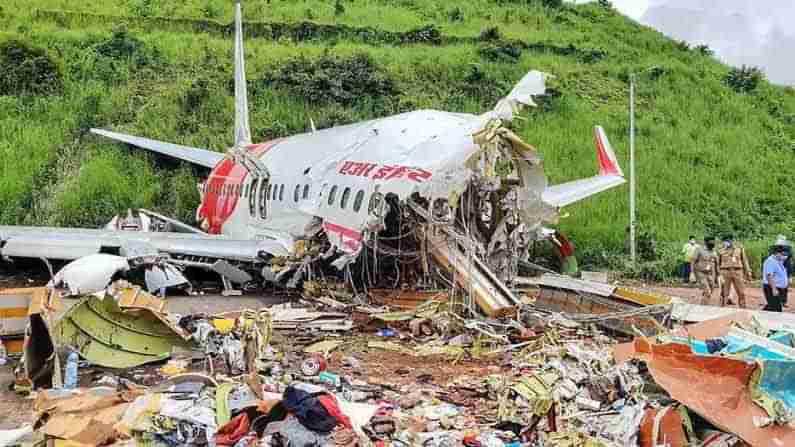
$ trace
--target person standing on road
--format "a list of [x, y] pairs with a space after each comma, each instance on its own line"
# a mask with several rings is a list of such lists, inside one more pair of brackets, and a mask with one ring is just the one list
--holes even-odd
[[[792, 255], [793, 250], [792, 243], [783, 235], [779, 235], [773, 245], [769, 247], [768, 255], [773, 255], [776, 248], [781, 247], [784, 251], [785, 259], [784, 263], [784, 267], [789, 277], [791, 278], [793, 274]], [[786, 296], [782, 301], [782, 307], [788, 307]], [[764, 263], [766, 259], [762, 261]]]
[[687, 243], [685, 243], [682, 249], [682, 261], [680, 271], [683, 283], [688, 284], [690, 280], [692, 272], [691, 267], [693, 258], [700, 247], [696, 242], [695, 236], [691, 235]]
[[704, 238], [705, 248], [699, 247], [691, 261], [691, 269], [695, 274], [696, 280], [702, 290], [702, 296], [701, 305], [709, 305], [713, 292], [717, 286], [718, 264], [718, 256], [714, 250], [715, 246], [714, 238]]
[[763, 277], [762, 282], [764, 295], [766, 299], [767, 303], [763, 310], [777, 312], [782, 312], [782, 305], [786, 300], [789, 280], [787, 271], [784, 265], [786, 258], [785, 249], [781, 246], [776, 246], [772, 255], [767, 258], [763, 266]]
[[724, 239], [724, 246], [718, 253], [718, 265], [721, 277], [723, 282], [721, 290], [721, 306], [730, 305], [734, 303], [728, 299], [733, 285], [737, 296], [739, 307], [746, 308], [746, 303], [744, 291], [744, 280], [751, 281], [751, 271], [744, 248], [738, 244], [734, 244], [733, 236], [726, 236]]

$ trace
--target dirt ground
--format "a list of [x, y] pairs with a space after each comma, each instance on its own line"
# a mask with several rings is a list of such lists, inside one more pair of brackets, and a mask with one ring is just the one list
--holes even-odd
[[[679, 286], [646, 286], [648, 290], [684, 299], [691, 303], [700, 304], [701, 296], [701, 289], [695, 286], [687, 287], [681, 285]], [[744, 290], [746, 297], [747, 309], [752, 310], [760, 310], [765, 306], [766, 302], [762, 291], [761, 286], [758, 282], [748, 283]], [[795, 302], [795, 298], [790, 294], [790, 305], [784, 308], [784, 312], [792, 313], [795, 312], [795, 304], [791, 304]], [[710, 305], [718, 306], [720, 301], [720, 293], [714, 290]], [[738, 308], [736, 295], [733, 290], [729, 298], [734, 304], [729, 307]]]

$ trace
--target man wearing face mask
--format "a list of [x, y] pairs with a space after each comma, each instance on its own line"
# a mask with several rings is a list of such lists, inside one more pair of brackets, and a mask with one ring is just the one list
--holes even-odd
[[786, 299], [788, 291], [788, 274], [783, 262], [786, 260], [785, 250], [783, 246], [777, 246], [772, 255], [768, 257], [763, 266], [763, 291], [768, 304], [762, 310], [777, 312], [782, 312], [782, 304]]
[[716, 287], [717, 283], [718, 266], [717, 255], [714, 250], [715, 246], [715, 241], [711, 238], [705, 238], [705, 248], [699, 247], [696, 252], [691, 262], [691, 270], [695, 273], [696, 279], [702, 290], [702, 296], [701, 305], [708, 305], [712, 297], [713, 291]]
[[[784, 235], [778, 235], [778, 236], [773, 245], [770, 246], [768, 252], [769, 256], [774, 254], [775, 248], [781, 247], [784, 251], [785, 258], [784, 265], [785, 268], [789, 277], [792, 277], [793, 273], [792, 256], [793, 253], [792, 244]], [[788, 307], [786, 296], [782, 301], [783, 307]], [[765, 259], [761, 262], [764, 263]]]
[[721, 306], [733, 303], [728, 299], [731, 292], [732, 285], [737, 295], [739, 307], [746, 308], [746, 304], [744, 292], [744, 280], [751, 281], [751, 272], [745, 252], [742, 246], [734, 244], [732, 235], [724, 237], [724, 246], [718, 253], [718, 265], [723, 283], [721, 291]]
[[693, 258], [700, 247], [696, 242], [695, 236], [691, 235], [687, 243], [685, 243], [682, 249], [682, 263], [680, 269], [680, 273], [684, 284], [690, 282], [692, 271], [691, 267]]

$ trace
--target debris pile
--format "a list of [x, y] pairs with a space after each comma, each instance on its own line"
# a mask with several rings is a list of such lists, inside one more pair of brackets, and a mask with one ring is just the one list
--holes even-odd
[[[33, 427], [0, 432], [0, 439], [17, 439], [7, 445], [50, 439], [82, 446], [121, 445], [181, 446], [186, 445], [251, 446], [336, 445], [509, 446], [614, 447], [786, 445], [795, 440], [791, 391], [787, 377], [795, 356], [792, 331], [771, 331], [748, 314], [667, 330], [631, 340], [578, 314], [553, 313], [530, 304], [520, 306], [516, 314], [499, 318], [464, 318], [455, 301], [441, 293], [412, 308], [406, 291], [381, 302], [407, 302], [401, 311], [322, 296], [304, 298], [298, 302], [218, 315], [199, 314], [179, 316], [167, 313], [164, 302], [125, 282], [115, 282], [104, 294], [82, 297], [68, 309], [53, 295], [37, 290], [33, 307], [51, 330], [52, 353], [43, 361], [53, 378], [16, 387], [36, 401]], [[66, 351], [80, 354], [78, 388], [70, 389], [60, 377]]]

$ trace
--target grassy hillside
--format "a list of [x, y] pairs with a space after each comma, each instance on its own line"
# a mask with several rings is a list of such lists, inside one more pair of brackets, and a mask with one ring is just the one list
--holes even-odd
[[[744, 77], [727, 83], [729, 68], [710, 58], [708, 48], [691, 49], [629, 20], [602, 4], [557, 7], [554, 0], [473, 0], [465, 3], [424, 0], [249, 0], [244, 3], [247, 61], [254, 138], [260, 140], [306, 131], [311, 117], [321, 128], [423, 107], [475, 113], [490, 108], [527, 70], [538, 69], [554, 75], [551, 96], [514, 126], [524, 139], [542, 149], [552, 184], [594, 174], [596, 162], [591, 139], [592, 124], [604, 125], [624, 167], [628, 168], [627, 78], [630, 72], [656, 67], [639, 78], [637, 108], [638, 216], [647, 238], [659, 240], [656, 256], [668, 261], [674, 242], [693, 234], [733, 232], [756, 247], [775, 233], [795, 233], [795, 202], [789, 197], [795, 186], [795, 91]], [[0, 224], [99, 225], [126, 207], [147, 206], [189, 221], [198, 199], [192, 168], [143, 154], [86, 134], [88, 127], [100, 126], [152, 138], [221, 150], [232, 141], [232, 42], [229, 34], [233, 2], [216, 0], [111, 0], [103, 2], [80, 0], [5, 0], [0, 11], [0, 127]], [[623, 249], [628, 208], [626, 186], [570, 208], [561, 225], [593, 263], [612, 263]]]

